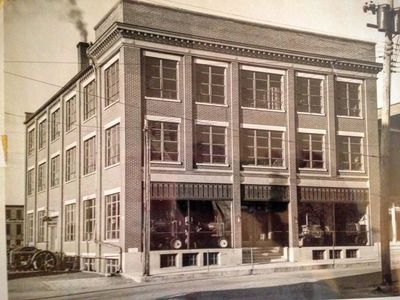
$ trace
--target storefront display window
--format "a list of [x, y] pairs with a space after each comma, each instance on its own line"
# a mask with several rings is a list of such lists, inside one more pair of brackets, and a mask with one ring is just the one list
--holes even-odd
[[231, 201], [203, 201], [195, 200], [191, 201], [185, 200], [151, 200], [151, 250], [186, 249], [211, 248], [224, 248], [231, 247]]

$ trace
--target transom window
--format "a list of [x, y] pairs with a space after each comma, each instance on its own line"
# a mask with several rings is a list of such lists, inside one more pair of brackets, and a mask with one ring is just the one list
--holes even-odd
[[361, 84], [352, 82], [336, 81], [336, 88], [335, 92], [336, 96], [336, 109], [338, 115], [347, 116], [352, 116], [361, 117]]
[[39, 149], [41, 149], [46, 146], [47, 138], [47, 120], [43, 120], [39, 125]]
[[106, 107], [119, 100], [119, 66], [118, 61], [116, 61], [109, 67], [105, 70], [105, 107]]
[[281, 74], [275, 74], [271, 73], [247, 70], [242, 69], [240, 72], [240, 81], [241, 103], [241, 107], [258, 108], [273, 110], [282, 110], [283, 106], [283, 95], [282, 91], [283, 77]]
[[69, 148], [71, 149], [66, 150], [66, 161], [65, 176], [66, 176], [65, 180], [68, 181], [75, 179], [76, 175], [76, 147]]
[[119, 163], [120, 159], [120, 124], [117, 124], [105, 130], [105, 165], [106, 167]]
[[242, 144], [242, 164], [245, 165], [265, 166], [276, 167], [283, 167], [283, 133], [278, 131], [274, 131], [250, 129], [243, 129], [242, 132], [243, 141]]
[[338, 139], [339, 161], [341, 171], [342, 170], [355, 170], [359, 171], [363, 169], [362, 156], [362, 137], [344, 136], [339, 136]]
[[83, 202], [83, 240], [91, 240], [94, 238], [95, 224], [95, 199], [90, 199]]
[[83, 160], [84, 158], [83, 169], [83, 174], [85, 175], [94, 172], [96, 169], [96, 138], [95, 136], [93, 137], [88, 139], [84, 141], [83, 149], [84, 151], [84, 155]]
[[297, 112], [316, 113], [323, 113], [323, 79], [314, 78], [296, 77], [296, 86], [297, 108]]
[[96, 101], [95, 82], [94, 80], [87, 84], [84, 88], [83, 111], [83, 116], [84, 120], [86, 120], [95, 115], [96, 111]]
[[76, 123], [76, 97], [74, 96], [66, 102], [66, 130], [67, 132], [71, 130], [73, 125]]
[[60, 131], [61, 125], [60, 114], [60, 110], [58, 107], [51, 115], [51, 141], [53, 141], [57, 139], [60, 136], [61, 130]]
[[60, 155], [57, 155], [51, 159], [51, 166], [50, 175], [51, 173], [50, 179], [50, 183], [51, 187], [57, 186], [59, 184], [60, 180]]
[[151, 161], [178, 161], [179, 157], [178, 144], [178, 124], [174, 123], [160, 122], [150, 121], [149, 125], [151, 144]]
[[149, 97], [169, 99], [177, 99], [177, 61], [173, 60], [166, 59], [154, 57], [146, 56], [145, 59], [145, 82], [146, 96]]
[[298, 144], [299, 142], [299, 168], [307, 168], [320, 169], [324, 168], [324, 162], [323, 139], [323, 135], [319, 134], [299, 133], [298, 138], [299, 136]]
[[225, 68], [220, 66], [207, 65], [201, 64], [195, 64], [195, 75], [196, 97], [196, 101], [204, 103], [225, 104]]
[[65, 205], [65, 241], [74, 241], [75, 239], [76, 230], [75, 217], [75, 208], [76, 204], [74, 203], [72, 204]]
[[120, 221], [120, 193], [116, 193], [109, 195], [105, 196], [106, 208], [106, 239], [119, 239]]
[[199, 163], [222, 164], [226, 163], [226, 128], [224, 127], [204, 125], [196, 125], [196, 140], [197, 138], [196, 147], [196, 162]]

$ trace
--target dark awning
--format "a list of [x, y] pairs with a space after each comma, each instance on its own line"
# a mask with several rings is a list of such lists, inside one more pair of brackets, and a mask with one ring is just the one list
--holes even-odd
[[343, 188], [321, 187], [298, 187], [298, 197], [299, 201], [306, 202], [332, 202], [351, 203], [368, 202], [368, 189], [354, 188]]
[[289, 202], [288, 190], [288, 186], [268, 185], [245, 185], [247, 184], [241, 186], [242, 201], [268, 201], [285, 202]]
[[160, 182], [152, 182], [150, 196], [151, 200], [232, 200], [232, 186], [229, 184], [216, 184], [194, 183], [182, 183]]

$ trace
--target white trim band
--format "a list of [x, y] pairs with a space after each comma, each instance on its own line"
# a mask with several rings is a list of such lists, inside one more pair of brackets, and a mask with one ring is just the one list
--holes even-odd
[[274, 69], [263, 67], [254, 66], [246, 65], [240, 65], [240, 69], [243, 70], [245, 70], [257, 72], [274, 74], [285, 75], [286, 73], [286, 71], [284, 70]]
[[337, 135], [342, 136], [348, 136], [361, 137], [365, 137], [365, 136], [364, 132], [357, 132], [343, 131], [339, 131], [338, 130]]
[[81, 82], [81, 87], [84, 88], [93, 81], [95, 80], [95, 76], [93, 72], [92, 74], [87, 77], [87, 78], [82, 81]]
[[318, 129], [302, 128], [298, 128], [297, 131], [298, 133], [302, 133], [319, 134], [324, 134], [322, 135], [326, 134], [326, 130], [324, 129]]
[[64, 207], [66, 205], [75, 204], [76, 203], [76, 199], [73, 199], [69, 200], [64, 201], [63, 205], [64, 203]]
[[146, 115], [145, 118], [146, 120], [151, 121], [167, 122], [176, 123], [181, 123], [181, 118], [174, 117], [162, 116]]
[[65, 151], [66, 151], [72, 148], [77, 146], [77, 142], [74, 142], [65, 147]]
[[95, 199], [96, 198], [96, 194], [92, 194], [90, 195], [86, 195], [82, 197], [83, 201]]
[[37, 208], [37, 212], [42, 211], [46, 211], [46, 207], [42, 206], [44, 207], [41, 207]]
[[297, 72], [296, 75], [296, 77], [309, 78], [319, 79], [323, 80], [325, 79], [325, 75], [318, 74], [314, 74], [301, 72]]
[[112, 194], [119, 193], [121, 192], [121, 188], [120, 187], [116, 187], [118, 188], [115, 188], [107, 190], [104, 191], [104, 196], [110, 195]]
[[166, 59], [172, 60], [179, 61], [181, 60], [181, 56], [174, 55], [162, 53], [149, 51], [144, 51], [143, 54], [145, 56], [153, 57], [157, 58]]
[[282, 126], [277, 126], [265, 125], [255, 124], [243, 123], [239, 125], [241, 126], [239, 127], [246, 129], [257, 129], [264, 130], [277, 131], [286, 132], [286, 127]]
[[50, 157], [51, 159], [59, 155], [61, 155], [61, 153], [62, 152], [58, 151], [52, 154], [51, 155]]
[[45, 158], [43, 159], [39, 161], [38, 161], [37, 165], [39, 166], [47, 162], [47, 159]]
[[63, 98], [65, 101], [66, 102], [70, 100], [75, 96], [76, 96], [76, 91], [77, 90], [73, 89], [71, 90], [65, 94], [64, 94]]
[[34, 212], [34, 211], [32, 208], [31, 210], [27, 210], [26, 214], [33, 214]]
[[95, 136], [96, 136], [96, 131], [94, 131], [92, 132], [87, 134], [81, 139], [84, 141], [85, 141]]
[[195, 64], [208, 65], [222, 67], [227, 68], [229, 64], [225, 62], [216, 61], [203, 59], [195, 58], [194, 61]]
[[60, 101], [58, 101], [58, 103], [54, 105], [50, 108], [50, 115], [56, 111], [58, 109], [60, 109]]
[[121, 118], [119, 117], [111, 121], [104, 125], [104, 129], [107, 129], [121, 122]]
[[336, 81], [346, 82], [355, 83], [362, 84], [363, 82], [363, 80], [361, 79], [350, 78], [340, 77], [336, 77]]
[[224, 127], [229, 127], [229, 122], [218, 121], [204, 120], [196, 120], [196, 125], [210, 125]]

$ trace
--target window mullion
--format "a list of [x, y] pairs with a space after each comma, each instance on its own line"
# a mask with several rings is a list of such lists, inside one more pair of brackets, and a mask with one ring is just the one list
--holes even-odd
[[254, 161], [255, 165], [258, 165], [258, 151], [257, 134], [257, 130], [254, 129], [253, 132], [253, 144], [254, 148], [253, 149]]
[[160, 79], [160, 95], [162, 99], [163, 97], [163, 93], [164, 95], [163, 90], [164, 90], [163, 83], [163, 61], [161, 58], [160, 61], [159, 75]]
[[271, 135], [271, 131], [268, 131], [268, 157], [269, 155], [268, 160], [269, 166], [272, 166], [272, 151], [271, 147], [272, 147]]
[[209, 129], [209, 143], [210, 159], [210, 163], [213, 163], [213, 149], [212, 145], [213, 141], [212, 136], [213, 129], [212, 131], [212, 126], [210, 126]]
[[212, 89], [211, 85], [212, 81], [211, 82], [212, 78], [212, 70], [210, 65], [208, 68], [208, 74], [209, 80], [208, 84], [209, 96], [208, 94], [209, 98], [209, 103], [212, 103]]
[[309, 134], [309, 154], [310, 168], [313, 168], [313, 163], [312, 148], [312, 136], [313, 135]]
[[161, 149], [160, 147], [161, 155], [161, 161], [164, 161], [164, 124], [162, 121], [161, 123], [160, 130], [161, 128], [160, 137], [160, 143]]
[[253, 72], [253, 77], [252, 75], [253, 79], [252, 81], [253, 89], [253, 104], [255, 109], [257, 107], [256, 102], [257, 101], [256, 94], [256, 72]]
[[270, 95], [271, 94], [270, 87], [270, 74], [267, 74], [267, 109], [272, 109], [271, 104], [271, 100], [272, 102]]
[[311, 113], [311, 79], [308, 78], [307, 81], [307, 98], [308, 102], [307, 104], [308, 108], [308, 112]]
[[351, 138], [349, 137], [347, 137], [348, 145], [348, 153], [349, 165], [349, 169], [352, 170], [352, 160], [351, 145]]

